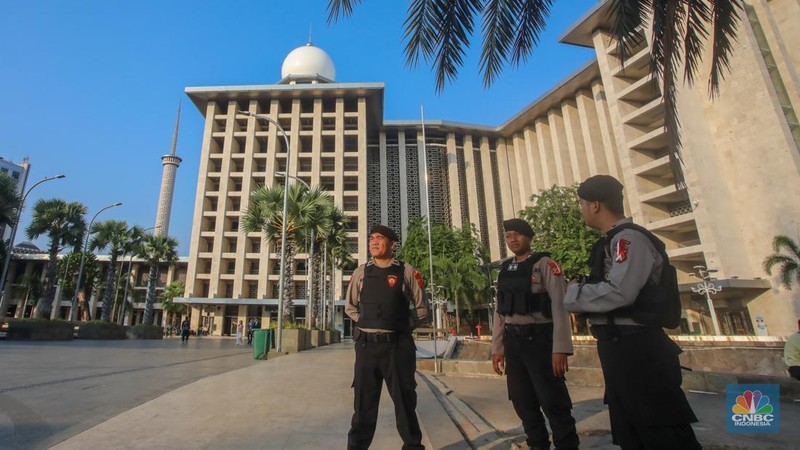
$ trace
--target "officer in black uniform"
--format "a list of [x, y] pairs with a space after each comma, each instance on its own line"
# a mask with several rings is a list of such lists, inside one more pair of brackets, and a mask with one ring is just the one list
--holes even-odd
[[567, 356], [573, 353], [569, 315], [562, 305], [566, 284], [561, 266], [546, 253], [533, 253], [530, 246], [534, 233], [527, 221], [515, 218], [503, 222], [506, 245], [515, 255], [502, 263], [497, 286], [497, 305], [493, 322], [492, 361], [495, 372], [500, 375], [506, 372], [509, 398], [522, 422], [530, 449], [550, 449], [550, 440], [542, 410], [549, 421], [556, 449], [578, 449], [579, 442], [574, 419], [571, 414], [572, 403], [563, 377], [568, 369]]
[[649, 238], [641, 232], [622, 225], [632, 223], [624, 216], [622, 184], [610, 175], [598, 175], [586, 179], [578, 188], [582, 217], [587, 225], [607, 234], [596, 243], [590, 257], [591, 275], [581, 282], [569, 285], [564, 301], [567, 311], [588, 313], [592, 333], [596, 340], [605, 383], [605, 400], [608, 405], [614, 443], [625, 449], [671, 449], [691, 450], [701, 448], [690, 424], [697, 420], [681, 388], [682, 375], [678, 357], [681, 350], [665, 333], [662, 327], [643, 324], [633, 319], [630, 311], [646, 284], [659, 284], [663, 266], [666, 262]]
[[356, 269], [351, 278], [346, 297], [345, 311], [355, 324], [354, 335], [356, 356], [353, 385], [355, 398], [354, 411], [348, 436], [348, 449], [367, 449], [371, 445], [376, 427], [382, 383], [385, 381], [395, 407], [396, 425], [404, 444], [402, 449], [425, 449], [421, 443], [422, 435], [415, 410], [417, 404], [415, 375], [416, 365], [416, 348], [410, 333], [414, 328], [427, 319], [428, 311], [424, 301], [423, 279], [420, 273], [411, 266], [399, 261], [392, 255], [399, 238], [392, 228], [377, 224], [370, 229], [369, 242], [370, 261]]

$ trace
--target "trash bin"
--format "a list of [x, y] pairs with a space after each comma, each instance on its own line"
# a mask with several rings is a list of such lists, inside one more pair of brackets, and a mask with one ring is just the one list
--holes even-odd
[[257, 329], [253, 331], [253, 359], [266, 359], [267, 354], [272, 347], [274, 342], [272, 335], [273, 331], [272, 329]]

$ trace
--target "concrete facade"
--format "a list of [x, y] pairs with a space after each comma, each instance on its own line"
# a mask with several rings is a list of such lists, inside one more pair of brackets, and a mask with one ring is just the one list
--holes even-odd
[[[694, 265], [714, 269], [723, 291], [713, 297], [724, 334], [788, 334], [794, 330], [800, 302], [761, 268], [775, 234], [797, 237], [800, 213], [800, 127], [795, 110], [800, 104], [800, 78], [798, 74], [800, 1], [747, 0], [729, 72], [720, 85], [719, 96], [711, 101], [703, 76], [694, 87], [678, 86], [677, 108], [681, 127], [683, 184], [674, 178], [675, 147], [666, 129], [660, 86], [652, 76], [647, 38], [622, 65], [606, 21], [607, 1], [598, 5], [563, 35], [563, 43], [595, 48], [595, 58], [498, 127], [426, 120], [423, 146], [421, 120], [383, 121], [383, 83], [338, 83], [324, 77], [284, 78], [279, 84], [252, 86], [190, 87], [185, 92], [206, 119], [186, 284], [187, 302], [207, 306], [206, 316], [221, 328], [226, 319], [259, 316], [268, 320], [277, 303], [279, 255], [273, 244], [263, 252], [261, 235], [239, 231], [239, 218], [249, 205], [249, 193], [257, 186], [284, 182], [274, 173], [286, 171], [312, 185], [324, 186], [352, 220], [348, 235], [351, 254], [360, 263], [367, 261], [366, 236], [369, 225], [382, 222], [404, 233], [410, 219], [426, 215], [426, 177], [432, 218], [455, 227], [473, 223], [494, 260], [505, 257], [501, 221], [527, 206], [530, 196], [556, 185], [571, 185], [594, 174], [609, 173], [626, 184], [626, 212], [664, 240], [683, 284], [685, 316], [682, 332], [708, 334], [712, 329], [704, 297], [692, 293]], [[295, 261], [295, 305], [305, 305], [307, 255], [300, 253]], [[289, 159], [276, 129], [252, 118], [236, 114], [237, 109], [268, 115], [288, 132], [291, 149]], [[347, 271], [335, 275], [334, 297], [340, 300], [350, 277]], [[755, 326], [756, 315], [764, 319], [767, 331]]]
[[[10, 178], [16, 182], [18, 196], [23, 197], [30, 169], [30, 164], [27, 158], [24, 158], [22, 162], [17, 164], [12, 161], [0, 157], [0, 173], [10, 177]], [[3, 225], [4, 226], [0, 226], [0, 240], [7, 241], [11, 238], [12, 227]]]

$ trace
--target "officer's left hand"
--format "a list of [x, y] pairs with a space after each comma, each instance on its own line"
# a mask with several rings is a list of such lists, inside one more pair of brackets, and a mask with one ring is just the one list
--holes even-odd
[[563, 377], [568, 370], [568, 362], [567, 355], [562, 353], [552, 353], [552, 361], [553, 373], [555, 377], [559, 378]]

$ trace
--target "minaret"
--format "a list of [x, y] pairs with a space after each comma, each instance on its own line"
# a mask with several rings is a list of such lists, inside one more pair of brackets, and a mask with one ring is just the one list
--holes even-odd
[[157, 212], [154, 233], [159, 234], [168, 235], [168, 230], [175, 183], [176, 173], [182, 159], [176, 155], [176, 150], [180, 118], [180, 109], [181, 105], [179, 101], [177, 116], [169, 154], [162, 156], [163, 171]]

